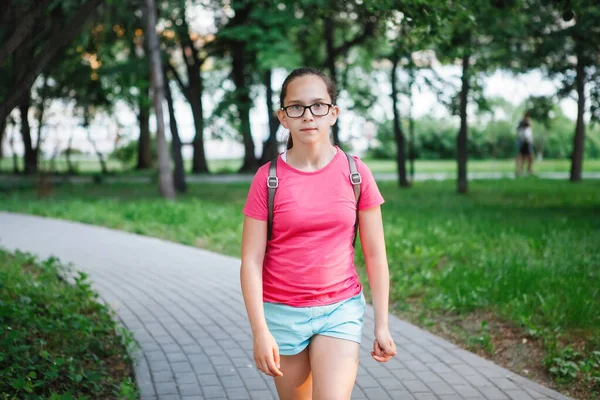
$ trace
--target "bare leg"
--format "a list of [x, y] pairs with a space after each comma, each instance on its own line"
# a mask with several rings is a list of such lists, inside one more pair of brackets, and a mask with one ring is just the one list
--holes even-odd
[[527, 155], [527, 169], [529, 174], [533, 174], [532, 168], [533, 160], [533, 153], [532, 155], [531, 153]]
[[310, 361], [313, 374], [313, 400], [350, 400], [357, 373], [359, 361], [359, 344], [352, 341], [320, 335], [315, 335], [309, 346]]
[[312, 383], [311, 368], [308, 347], [298, 354], [291, 356], [280, 356], [281, 370], [284, 376], [274, 378], [275, 383], [280, 400], [312, 400]]
[[519, 177], [521, 175], [523, 162], [523, 157], [519, 152], [516, 157], [516, 166], [515, 173], [516, 177]]

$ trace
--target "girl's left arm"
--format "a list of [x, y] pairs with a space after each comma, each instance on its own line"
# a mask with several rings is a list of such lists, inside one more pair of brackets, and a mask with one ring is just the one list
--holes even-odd
[[376, 340], [373, 357], [378, 361], [386, 361], [396, 354], [396, 348], [390, 333], [388, 324], [389, 300], [389, 287], [390, 283], [381, 210], [380, 205], [368, 209], [359, 211], [359, 226], [360, 236], [372, 298], [375, 316], [375, 334]]

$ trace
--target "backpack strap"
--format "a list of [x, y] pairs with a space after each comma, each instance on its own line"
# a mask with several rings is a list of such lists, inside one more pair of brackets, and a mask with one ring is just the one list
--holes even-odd
[[276, 175], [277, 164], [277, 160], [278, 156], [276, 158], [270, 161], [269, 170], [269, 175], [267, 179], [268, 197], [268, 222], [267, 241], [271, 240], [272, 232], [273, 217], [274, 201], [275, 193], [278, 186], [278, 179]]
[[359, 219], [359, 204], [361, 188], [360, 187], [362, 180], [361, 176], [357, 169], [356, 163], [353, 157], [347, 153], [345, 153], [348, 159], [350, 172], [350, 182], [352, 183], [354, 191], [356, 202], [356, 217], [355, 221], [353, 241], [352, 243], [354, 248], [356, 242], [358, 227]]

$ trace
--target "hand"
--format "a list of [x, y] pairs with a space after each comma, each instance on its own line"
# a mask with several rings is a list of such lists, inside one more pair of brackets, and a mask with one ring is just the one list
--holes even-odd
[[255, 335], [253, 348], [255, 364], [259, 370], [267, 375], [274, 377], [283, 375], [279, 368], [280, 368], [280, 359], [278, 346], [274, 338], [270, 332], [267, 331], [257, 335]]
[[379, 362], [388, 362], [391, 358], [397, 354], [396, 347], [388, 328], [377, 331], [375, 334], [376, 339], [374, 340], [373, 350], [371, 354], [374, 359]]

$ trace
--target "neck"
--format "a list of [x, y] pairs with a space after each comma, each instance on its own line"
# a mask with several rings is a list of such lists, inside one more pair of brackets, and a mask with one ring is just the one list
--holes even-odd
[[288, 164], [298, 169], [305, 171], [314, 171], [324, 167], [333, 159], [338, 149], [328, 141], [324, 143], [314, 143], [310, 144], [294, 143], [293, 147], [287, 153], [287, 160]]

